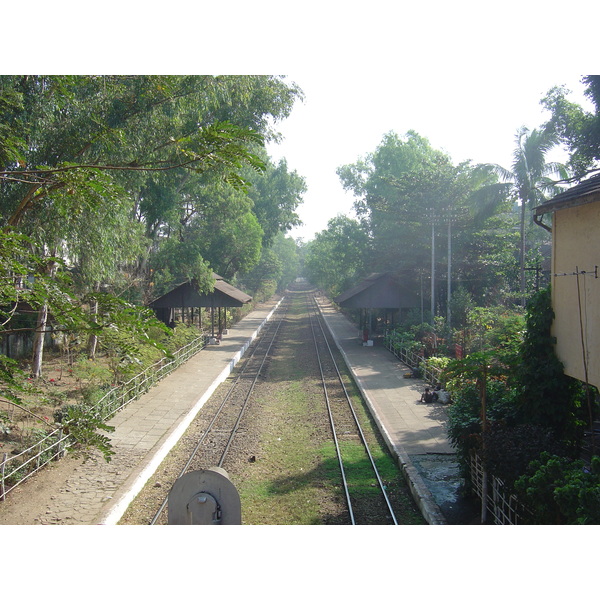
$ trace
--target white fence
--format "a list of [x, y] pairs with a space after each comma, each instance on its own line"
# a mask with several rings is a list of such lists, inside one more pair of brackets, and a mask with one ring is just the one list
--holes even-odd
[[[105, 421], [125, 406], [138, 398], [162, 379], [202, 349], [207, 344], [207, 338], [203, 336], [198, 338], [191, 343], [175, 352], [172, 360], [164, 358], [159, 361], [120, 386], [112, 389], [91, 407], [91, 413]], [[35, 443], [18, 454], [9, 457], [4, 452], [0, 466], [0, 501], [4, 500], [6, 495], [51, 461], [61, 458], [67, 449], [73, 442], [72, 435], [64, 435], [63, 428], [59, 427], [47, 435], [42, 437]]]
[[440, 368], [428, 365], [426, 359], [413, 351], [394, 344], [391, 340], [386, 339], [385, 343], [385, 347], [401, 361], [413, 369], [418, 369], [420, 374], [420, 378], [434, 385], [441, 383], [442, 371]]
[[471, 480], [472, 488], [482, 501], [485, 494], [485, 507], [487, 516], [491, 518], [494, 524], [507, 525], [517, 525], [524, 522], [524, 518], [528, 513], [527, 508], [519, 502], [518, 498], [513, 494], [507, 493], [503, 482], [496, 477], [485, 473], [484, 467], [480, 457], [476, 454], [471, 455], [470, 468]]

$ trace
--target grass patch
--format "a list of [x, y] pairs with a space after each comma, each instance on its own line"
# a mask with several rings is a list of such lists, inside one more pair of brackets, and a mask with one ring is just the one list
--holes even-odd
[[324, 474], [322, 470], [319, 449], [315, 444], [313, 420], [314, 416], [314, 403], [306, 383], [300, 380], [292, 380], [285, 385], [279, 384], [276, 401], [261, 399], [260, 404], [267, 417], [268, 429], [264, 433], [262, 446], [259, 460], [248, 469], [238, 487], [242, 503], [243, 523], [266, 524], [315, 524], [322, 523], [320, 504], [322, 498]]
[[[286, 326], [286, 339], [270, 362], [268, 374], [257, 389], [258, 396], [254, 402], [254, 423], [261, 423], [260, 449], [254, 462], [237, 474], [235, 482], [242, 501], [242, 523], [247, 524], [348, 524], [347, 507], [335, 445], [332, 441], [328, 415], [318, 371], [310, 326], [292, 321], [305, 319], [305, 308], [298, 301], [293, 303], [287, 315], [292, 325]], [[392, 485], [396, 498], [395, 507], [401, 507], [403, 523], [422, 523], [422, 517], [407, 491], [403, 476], [376, 429], [353, 380], [346, 374], [345, 384], [351, 396], [371, 452], [386, 486]], [[341, 441], [347, 479], [354, 495], [364, 498], [363, 504], [370, 505], [370, 499], [380, 495], [379, 485], [364, 449], [358, 439]]]

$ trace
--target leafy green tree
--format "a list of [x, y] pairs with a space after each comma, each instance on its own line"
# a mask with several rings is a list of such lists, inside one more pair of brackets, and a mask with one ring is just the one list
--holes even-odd
[[281, 232], [276, 236], [271, 249], [281, 264], [281, 272], [277, 282], [277, 290], [281, 292], [283, 291], [300, 276], [300, 265], [299, 248], [297, 242], [290, 237], [287, 237]]
[[535, 524], [544, 524], [595, 525], [600, 524], [600, 457], [593, 456], [589, 467], [581, 460], [573, 460], [566, 457], [553, 455], [549, 452], [543, 452], [538, 460], [532, 461], [526, 473], [516, 481], [517, 492], [531, 510], [532, 515], [530, 523]]
[[[196, 169], [208, 169], [218, 164], [237, 169], [241, 166], [240, 160], [255, 160], [243, 145], [249, 142], [256, 143], [261, 139], [253, 133], [227, 124], [218, 124], [197, 130], [195, 135], [165, 140], [161, 147], [147, 144], [137, 147], [138, 155], [131, 160], [140, 136], [135, 126], [143, 112], [162, 106], [169, 94], [160, 84], [160, 78], [123, 78], [65, 77], [1, 77], [4, 98], [10, 93], [21, 100], [7, 106], [4, 114], [9, 132], [18, 143], [13, 145], [12, 156], [18, 160], [0, 174], [5, 182], [0, 199], [0, 206], [6, 224], [39, 238], [38, 248], [53, 259], [57, 258], [61, 248], [75, 248], [74, 239], [81, 231], [73, 227], [85, 209], [94, 209], [103, 201], [121, 197], [109, 173], [122, 170], [171, 169], [192, 166]], [[39, 310], [32, 370], [34, 376], [40, 376], [43, 344], [48, 312], [44, 303]], [[97, 224], [97, 230], [102, 229], [102, 221], [97, 218], [83, 224], [87, 230]], [[54, 260], [48, 264], [48, 276], [56, 274], [59, 262]]]
[[272, 296], [277, 289], [277, 285], [282, 273], [282, 263], [273, 249], [269, 248], [263, 248], [261, 254], [261, 258], [258, 264], [253, 267], [249, 272], [241, 276], [236, 279], [237, 284], [242, 287], [258, 301], [263, 301]]
[[10, 129], [20, 142], [21, 151], [17, 161], [2, 173], [4, 180], [12, 184], [12, 194], [5, 195], [3, 212], [9, 225], [18, 224], [24, 213], [35, 209], [49, 192], [68, 185], [61, 176], [65, 173], [91, 168], [130, 174], [175, 171], [197, 173], [222, 169], [225, 178], [240, 183], [237, 172], [245, 161], [260, 167], [260, 161], [248, 151], [248, 145], [262, 144], [262, 137], [255, 130], [212, 119], [207, 122], [195, 101], [209, 92], [215, 93], [221, 83], [205, 78], [173, 77], [12, 77], [1, 78], [2, 87], [22, 96], [22, 110], [13, 108], [4, 115]]
[[299, 263], [298, 248], [294, 240], [279, 232], [270, 247], [262, 249], [261, 258], [258, 264], [246, 274], [236, 280], [254, 296], [269, 297], [274, 291], [283, 292], [299, 275]]
[[555, 180], [551, 179], [550, 175], [557, 175], [562, 178], [566, 178], [568, 174], [565, 166], [554, 162], [546, 163], [547, 152], [558, 144], [559, 139], [555, 131], [549, 128], [531, 130], [521, 126], [516, 135], [516, 142], [511, 169], [492, 164], [482, 165], [482, 170], [496, 174], [502, 181], [481, 189], [478, 193], [479, 200], [487, 199], [495, 202], [506, 194], [512, 194], [520, 206], [519, 276], [521, 304], [525, 305], [526, 288], [525, 290], [526, 229], [533, 221], [527, 218], [527, 210], [547, 199], [547, 195], [552, 195], [561, 191]]
[[298, 175], [296, 171], [289, 171], [285, 158], [277, 164], [273, 164], [266, 155], [262, 156], [266, 167], [263, 173], [249, 172], [247, 177], [251, 185], [247, 192], [254, 205], [252, 210], [256, 217], [263, 231], [262, 246], [270, 246], [279, 232], [285, 233], [301, 222], [296, 211], [302, 200], [302, 196], [306, 191], [306, 184], [304, 179]]
[[356, 163], [340, 167], [338, 171], [343, 187], [356, 195], [355, 210], [372, 237], [373, 245], [372, 264], [377, 266], [374, 271], [414, 269], [426, 265], [430, 250], [429, 218], [432, 210], [441, 208], [448, 186], [448, 175], [452, 168], [449, 158], [443, 153], [432, 148], [427, 140], [410, 130], [402, 140], [396, 133], [388, 133], [374, 152]]
[[6, 231], [0, 230], [0, 334], [4, 335], [22, 330], [30, 330], [31, 326], [22, 327], [18, 325], [15, 327], [19, 306], [25, 304], [36, 310], [42, 305], [46, 304], [59, 322], [69, 327], [79, 316], [72, 309], [71, 279], [67, 273], [62, 272], [57, 276], [51, 276], [47, 274], [56, 268], [57, 258], [41, 256], [35, 251], [32, 240], [26, 236], [10, 230]]
[[[410, 130], [403, 138], [393, 133], [387, 134], [373, 153], [351, 165], [340, 167], [338, 174], [345, 188], [356, 195], [355, 209], [371, 237], [373, 250], [370, 256], [370, 271], [394, 270], [403, 272], [408, 282], [412, 281], [416, 290], [420, 285], [424, 274], [429, 277], [431, 270], [433, 240], [435, 251], [435, 263], [438, 268], [435, 277], [435, 288], [440, 290], [450, 259], [452, 280], [464, 287], [479, 300], [499, 285], [492, 275], [504, 274], [507, 253], [506, 232], [500, 230], [500, 217], [496, 213], [505, 206], [500, 201], [486, 212], [472, 210], [471, 198], [476, 189], [492, 182], [492, 176], [472, 167], [468, 162], [454, 165], [448, 155], [431, 147], [429, 141]], [[436, 294], [434, 301], [436, 305], [448, 301]], [[451, 255], [446, 251], [447, 245], [448, 236], [451, 242]], [[498, 265], [494, 271], [488, 269], [492, 261]]]
[[339, 215], [329, 221], [327, 229], [315, 235], [315, 239], [308, 244], [304, 264], [304, 271], [309, 280], [332, 295], [337, 295], [345, 289], [356, 282], [358, 278], [366, 274], [365, 268], [366, 253], [369, 247], [369, 239], [368, 235], [360, 223], [343, 215]]
[[[265, 166], [257, 154], [266, 138], [274, 138], [273, 123], [286, 116], [301, 92], [295, 85], [287, 85], [282, 78], [265, 76], [98, 76], [1, 76], [0, 81], [0, 120], [2, 124], [0, 214], [3, 223], [35, 237], [42, 252], [54, 259], [66, 253], [70, 263], [79, 263], [80, 282], [97, 288], [101, 281], [91, 275], [106, 268], [111, 258], [98, 246], [90, 252], [92, 242], [120, 248], [123, 261], [135, 254], [139, 239], [134, 235], [126, 239], [127, 230], [110, 222], [103, 207], [113, 202], [120, 206], [113, 216], [129, 214], [145, 226], [148, 239], [139, 263], [144, 269], [149, 254], [168, 238], [171, 227], [185, 224], [190, 205], [184, 190], [208, 175], [235, 190], [247, 190], [248, 183], [241, 173], [245, 166], [260, 172]], [[239, 250], [249, 257], [249, 263], [232, 266], [232, 270], [246, 268], [257, 260], [260, 228], [250, 210], [237, 218], [227, 236], [213, 242], [212, 247], [228, 244], [237, 234], [250, 243]], [[190, 257], [190, 271], [206, 271], [204, 256]], [[45, 328], [42, 307], [40, 313], [40, 333]], [[115, 279], [116, 273], [104, 272], [103, 277]], [[230, 265], [242, 258], [229, 256]]]
[[593, 102], [595, 112], [587, 112], [580, 106], [568, 100], [568, 91], [563, 87], [556, 87], [550, 90], [542, 102], [543, 106], [551, 112], [551, 117], [544, 127], [549, 130], [555, 132], [559, 140], [566, 145], [570, 155], [568, 165], [573, 174], [573, 178], [580, 179], [592, 170], [596, 170], [600, 159], [600, 75], [588, 75], [583, 77], [582, 81], [587, 87], [584, 93]]

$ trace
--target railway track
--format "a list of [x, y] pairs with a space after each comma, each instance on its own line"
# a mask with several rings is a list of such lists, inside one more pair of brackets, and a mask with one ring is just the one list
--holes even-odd
[[[286, 317], [289, 301], [284, 298], [274, 317], [265, 327], [249, 349], [249, 353], [238, 372], [229, 378], [229, 388], [193, 449], [187, 461], [180, 472], [179, 477], [191, 471], [216, 467], [227, 468], [226, 460], [237, 435], [241, 434], [248, 425], [241, 423], [257, 383], [264, 374], [280, 329]], [[149, 524], [167, 524], [167, 511], [168, 497], [166, 497]]]
[[[389, 519], [394, 525], [398, 523], [383, 481], [370, 449], [340, 370], [340, 366], [343, 360], [319, 310], [314, 295], [307, 298], [307, 311], [311, 325], [327, 409], [336, 450], [344, 493], [348, 508], [350, 524], [371, 524], [380, 523], [383, 514], [384, 523]], [[357, 488], [361, 486], [356, 481], [354, 474], [358, 462], [361, 473], [358, 481], [364, 481], [364, 464], [370, 465], [373, 476], [377, 483], [378, 495], [363, 495]], [[371, 504], [379, 504], [378, 510], [373, 511]]]
[[[290, 291], [232, 373], [203, 408], [178, 445], [157, 471], [159, 475], [143, 489], [128, 510], [122, 524], [168, 524], [168, 493], [175, 480], [190, 471], [222, 467], [244, 496], [242, 511], [246, 523], [385, 524], [421, 523], [422, 518], [411, 497], [394, 459], [390, 457], [371, 420], [343, 359], [320, 313], [312, 291], [299, 289]], [[318, 516], [306, 517], [302, 505], [316, 504]], [[253, 490], [269, 488], [267, 500], [257, 497]], [[291, 387], [299, 399], [288, 400]], [[381, 476], [378, 461], [384, 463], [385, 474]], [[370, 447], [378, 451], [375, 459]]]

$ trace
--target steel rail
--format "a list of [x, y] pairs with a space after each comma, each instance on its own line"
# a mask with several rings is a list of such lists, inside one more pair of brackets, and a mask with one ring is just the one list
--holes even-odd
[[256, 384], [262, 372], [265, 363], [270, 354], [271, 349], [276, 339], [281, 325], [285, 317], [285, 314], [278, 320], [277, 327], [271, 339], [255, 376], [248, 391], [241, 410], [235, 424], [219, 462], [217, 466], [222, 467], [223, 464], [232, 442], [235, 436], [249, 400]]
[[[323, 335], [324, 340], [330, 355], [331, 359], [344, 393], [362, 442], [378, 482], [381, 491], [386, 503], [389, 513], [392, 518], [395, 525], [399, 525], [394, 512], [391, 503], [380, 475], [365, 437], [357, 415], [353, 406], [350, 396], [344, 383], [332, 350], [321, 322], [322, 316], [316, 319]], [[313, 306], [316, 307], [315, 311], [319, 316], [318, 304], [313, 296]]]
[[330, 423], [332, 429], [332, 433], [341, 474], [343, 486], [351, 522], [352, 525], [356, 525], [355, 519], [343, 462], [340, 449], [330, 402], [321, 359], [318, 347], [317, 339], [313, 325], [313, 318], [311, 311], [310, 303], [307, 296], [307, 310], [315, 347], [316, 355], [321, 377], [322, 384]]
[[[230, 388], [220, 404], [208, 426], [195, 445], [186, 463], [177, 477], [182, 477], [188, 470], [206, 438], [212, 430], [216, 421], [221, 415], [224, 409], [234, 392], [238, 389], [238, 385], [247, 371], [259, 349], [262, 349], [262, 343], [265, 339], [263, 330], [253, 348], [252, 352], [245, 362], [243, 367], [233, 381]], [[276, 329], [271, 338], [256, 374], [253, 378], [250, 389], [246, 394], [242, 407], [217, 466], [222, 467], [223, 462], [238, 428], [252, 392], [261, 373], [262, 369], [271, 349], [280, 327], [285, 317], [286, 311], [278, 320]], [[168, 494], [149, 524], [154, 526], [162, 514], [168, 503]], [[280, 305], [275, 314], [283, 308]], [[288, 302], [285, 306], [287, 312]], [[267, 331], [271, 331], [272, 325]]]

